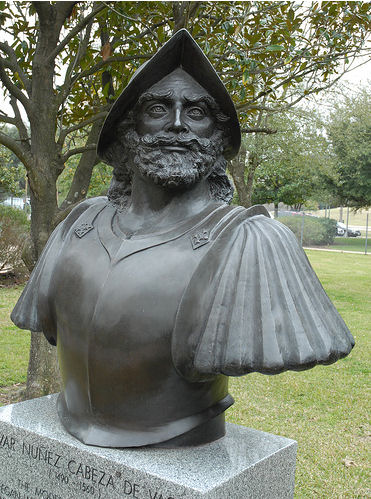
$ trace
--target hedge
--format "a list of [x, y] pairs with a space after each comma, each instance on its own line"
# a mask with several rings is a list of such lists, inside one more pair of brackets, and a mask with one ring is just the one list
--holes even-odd
[[[303, 241], [303, 246], [316, 245], [329, 245], [333, 243], [336, 235], [336, 220], [322, 217], [304, 216]], [[287, 216], [279, 217], [279, 221], [291, 229], [300, 243], [302, 230], [303, 216], [299, 215], [295, 215], [293, 216]]]

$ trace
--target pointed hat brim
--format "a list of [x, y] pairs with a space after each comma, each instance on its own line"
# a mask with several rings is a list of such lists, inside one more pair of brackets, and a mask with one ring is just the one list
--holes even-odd
[[239, 123], [235, 107], [227, 90], [209, 61], [199, 46], [186, 29], [181, 29], [148, 61], [139, 68], [113, 105], [103, 125], [98, 142], [97, 149], [98, 156], [104, 159], [116, 136], [115, 131], [118, 125], [128, 112], [133, 109], [142, 93], [146, 91], [153, 85], [179, 67], [192, 76], [217, 102], [223, 113], [229, 117], [228, 125], [230, 138], [229, 144], [223, 153], [226, 159], [232, 159], [238, 152], [241, 141], [241, 135]]

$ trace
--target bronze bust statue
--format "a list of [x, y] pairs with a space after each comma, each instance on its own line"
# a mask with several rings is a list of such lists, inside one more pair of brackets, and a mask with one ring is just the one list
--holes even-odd
[[234, 401], [228, 393], [228, 376], [239, 376], [255, 371], [272, 375], [287, 370], [301, 370], [334, 362], [349, 353], [354, 343], [352, 336], [327, 296], [290, 230], [270, 217], [263, 207], [246, 208], [228, 205], [233, 191], [226, 175], [226, 160], [237, 154], [240, 142], [240, 129], [234, 105], [224, 86], [204, 54], [186, 30], [181, 30], [148, 62], [139, 69], [112, 108], [103, 127], [98, 146], [98, 155], [114, 167], [113, 180], [107, 197], [88, 199], [77, 206], [52, 234], [26, 287], [12, 314], [12, 319], [19, 327], [43, 332], [50, 343], [57, 346], [64, 389], [58, 400], [59, 417], [68, 431], [86, 444], [111, 447], [196, 445], [214, 440], [224, 435], [224, 412]]

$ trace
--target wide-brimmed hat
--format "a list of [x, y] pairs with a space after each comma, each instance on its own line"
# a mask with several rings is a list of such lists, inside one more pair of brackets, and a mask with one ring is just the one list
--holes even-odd
[[176, 69], [180, 67], [195, 79], [216, 101], [222, 112], [229, 117], [227, 124], [229, 131], [229, 143], [223, 153], [226, 159], [231, 159], [237, 154], [240, 146], [241, 138], [240, 128], [236, 110], [230, 95], [211, 64], [199, 46], [186, 29], [181, 29], [149, 60], [136, 71], [128, 84], [113, 105], [103, 125], [98, 142], [97, 149], [98, 156], [102, 158], [109, 157], [109, 150], [116, 140], [116, 130], [118, 125], [125, 117], [129, 111], [133, 109], [141, 95], [156, 83]]

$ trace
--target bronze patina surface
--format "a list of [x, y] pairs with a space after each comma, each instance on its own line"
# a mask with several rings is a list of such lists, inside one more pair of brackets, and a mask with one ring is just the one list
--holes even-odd
[[240, 142], [239, 124], [232, 100], [209, 62], [187, 31], [181, 30], [147, 63], [139, 69], [113, 107], [103, 127], [98, 147], [98, 154], [115, 168], [108, 196], [85, 200], [56, 228], [11, 316], [19, 327], [43, 332], [50, 343], [57, 346], [64, 387], [58, 402], [58, 413], [67, 430], [86, 444], [110, 447], [196, 445], [220, 438], [224, 433], [224, 412], [234, 401], [228, 393], [228, 376], [239, 376], [254, 371], [274, 375], [288, 369], [300, 370], [334, 362], [349, 353], [354, 343], [352, 336], [326, 294], [291, 231], [270, 217], [263, 207], [244, 208], [229, 205], [233, 191], [226, 175], [226, 160], [237, 154]]

